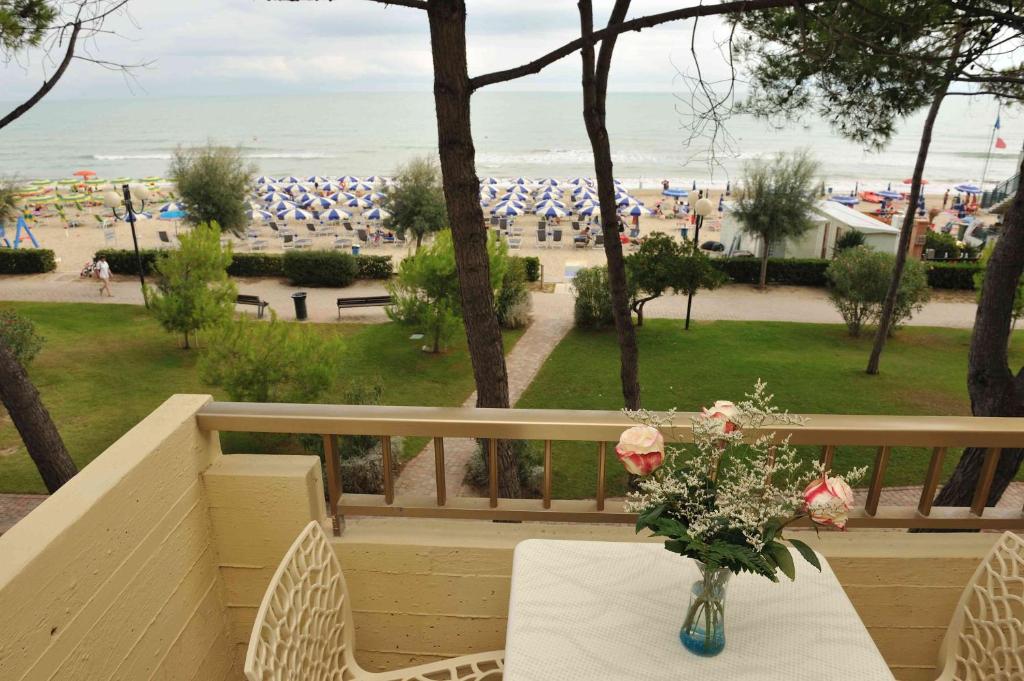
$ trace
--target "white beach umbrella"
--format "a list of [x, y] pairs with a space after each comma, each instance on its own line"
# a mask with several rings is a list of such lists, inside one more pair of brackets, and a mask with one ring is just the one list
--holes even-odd
[[563, 197], [563, 193], [556, 189], [541, 192], [536, 198], [538, 201], [551, 200], [561, 200]]
[[375, 188], [373, 184], [365, 181], [358, 181], [352, 183], [348, 185], [348, 191], [371, 191]]
[[328, 182], [329, 178], [322, 176], [317, 176], [316, 175], [305, 178], [305, 182], [310, 183], [322, 184]]
[[298, 183], [290, 183], [279, 187], [279, 191], [294, 195], [300, 194], [306, 192], [307, 188], [303, 185]]
[[492, 177], [486, 177], [481, 180], [481, 184], [486, 184], [491, 185], [498, 184], [499, 182], [498, 178]]
[[303, 221], [312, 219], [312, 214], [304, 210], [297, 208], [290, 208], [292, 209], [283, 210], [276, 213], [277, 218], [284, 220]]
[[523, 177], [519, 177], [513, 180], [513, 184], [524, 185], [528, 185], [535, 184], [530, 180]]
[[589, 178], [579, 177], [574, 177], [567, 180], [567, 184], [569, 184], [578, 187], [586, 186], [590, 186], [592, 182]]
[[502, 216], [514, 216], [523, 215], [525, 212], [522, 207], [518, 207], [512, 203], [506, 203], [492, 209], [492, 214]]
[[575, 202], [573, 205], [574, 209], [581, 210], [591, 206], [598, 205], [597, 201], [590, 198], [586, 198]]
[[259, 185], [263, 185], [275, 183], [279, 180], [272, 177], [266, 176], [260, 176], [255, 179], [255, 184]]
[[384, 177], [372, 175], [365, 178], [364, 177], [364, 181], [374, 185], [377, 185], [383, 183]]
[[331, 193], [336, 192], [340, 190], [340, 186], [336, 182], [326, 181], [319, 186], [320, 191], [327, 193]]
[[300, 178], [293, 176], [287, 176], [279, 179], [278, 182], [285, 184], [292, 184], [299, 183], [302, 181]]
[[346, 185], [350, 185], [356, 183], [360, 181], [360, 179], [354, 176], [341, 176], [338, 178], [338, 182]]
[[179, 202], [171, 202], [160, 205], [159, 212], [176, 211], [180, 211], [184, 210], [183, 205]]
[[344, 206], [355, 208], [373, 208], [373, 202], [364, 197], [354, 197], [344, 202]]
[[325, 210], [333, 207], [335, 203], [333, 200], [325, 197], [312, 197], [309, 201], [304, 204], [304, 207], [308, 209], [321, 210]]
[[596, 215], [600, 215], [600, 207], [595, 204], [582, 209], [579, 211], [579, 215], [582, 216], [587, 217]]
[[356, 195], [352, 193], [339, 191], [331, 195], [330, 198], [336, 202], [342, 203], [352, 199], [356, 198]]
[[303, 206], [314, 199], [317, 195], [306, 192], [302, 192], [293, 199], [296, 204], [300, 206]]
[[250, 221], [261, 220], [265, 221], [272, 218], [273, 214], [268, 211], [260, 209], [250, 209], [245, 213]]
[[543, 178], [536, 183], [541, 186], [545, 186], [556, 187], [560, 184], [558, 180], [554, 178]]
[[554, 207], [564, 212], [566, 207], [564, 203], [556, 200], [545, 200], [537, 203], [534, 208], [534, 212], [539, 214], [549, 208]]
[[274, 213], [278, 213], [298, 208], [296, 204], [289, 200], [282, 200], [272, 203], [267, 206], [267, 210], [268, 210]]
[[480, 192], [481, 196], [487, 195], [492, 198], [496, 197], [497, 193], [497, 189], [491, 185], [481, 185]]
[[387, 196], [385, 193], [376, 191], [369, 194], [365, 197], [374, 202], [379, 202], [385, 199]]
[[545, 217], [557, 217], [559, 218], [564, 217], [568, 214], [565, 210], [554, 205], [550, 205], [542, 210], [536, 210], [535, 213]]
[[631, 196], [627, 195], [623, 195], [617, 199], [617, 204], [619, 208], [625, 208], [639, 205], [643, 205], [637, 199]]
[[523, 202], [512, 200], [508, 200], [506, 201], [502, 201], [494, 205], [494, 209], [499, 210], [507, 206], [512, 206], [524, 212], [525, 212], [525, 205]]
[[338, 208], [333, 208], [320, 215], [321, 220], [332, 221], [346, 220], [351, 218], [351, 214]]
[[362, 213], [362, 214], [365, 219], [373, 221], [378, 221], [386, 219], [390, 217], [390, 213], [381, 208], [377, 207]]
[[597, 193], [592, 191], [588, 188], [582, 187], [578, 188], [572, 192], [572, 197], [577, 200], [584, 199], [597, 199]]
[[620, 214], [634, 216], [647, 216], [652, 214], [652, 211], [640, 204], [618, 210]]
[[523, 201], [527, 201], [531, 199], [529, 193], [525, 192], [516, 191], [512, 191], [504, 194], [500, 197], [500, 200], [505, 201], [510, 200]]
[[291, 199], [290, 195], [280, 192], [271, 192], [262, 196], [261, 198], [264, 203], [272, 203], [285, 200], [290, 201]]

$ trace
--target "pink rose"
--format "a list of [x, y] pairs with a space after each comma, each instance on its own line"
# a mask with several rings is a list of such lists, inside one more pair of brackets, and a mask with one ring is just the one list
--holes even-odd
[[849, 485], [840, 477], [824, 477], [810, 483], [804, 491], [804, 496], [807, 512], [813, 522], [823, 525], [831, 525], [839, 529], [845, 529], [848, 518], [848, 513], [854, 502], [854, 494]]
[[716, 401], [711, 408], [704, 408], [702, 412], [704, 417], [715, 422], [720, 435], [727, 434], [737, 429], [736, 419], [739, 413], [739, 411], [733, 403], [728, 401]]
[[617, 456], [627, 471], [635, 475], [646, 476], [662, 465], [664, 458], [664, 442], [663, 437], [657, 429], [651, 426], [640, 425], [629, 428], [623, 432], [615, 449]]

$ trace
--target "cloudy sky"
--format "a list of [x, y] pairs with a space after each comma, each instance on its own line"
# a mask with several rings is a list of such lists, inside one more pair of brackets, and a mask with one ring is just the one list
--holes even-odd
[[[422, 11], [361, 0], [282, 2], [258, 0], [130, 0], [130, 16], [120, 16], [109, 24], [123, 36], [101, 36], [89, 50], [109, 61], [133, 63], [155, 60], [152, 66], [137, 73], [137, 83], [130, 86], [123, 77], [92, 64], [76, 62], [51, 96], [58, 98], [324, 92], [380, 90], [430, 90], [432, 73], [426, 17]], [[470, 74], [513, 66], [536, 57], [578, 36], [578, 14], [574, 0], [468, 0]], [[674, 64], [687, 69], [692, 21], [631, 34], [618, 42], [611, 86], [618, 91], [673, 91]], [[38, 53], [20, 54], [16, 63], [0, 64], [0, 100], [23, 98], [37, 86], [43, 64]], [[572, 90], [579, 86], [579, 58], [573, 56], [537, 75], [508, 86], [518, 90]], [[725, 32], [714, 20], [702, 20], [698, 43], [708, 56], [708, 66], [719, 71], [724, 67], [713, 53], [714, 40]], [[678, 0], [639, 0], [634, 16], [680, 7]], [[596, 0], [596, 23], [603, 23], [611, 2]]]

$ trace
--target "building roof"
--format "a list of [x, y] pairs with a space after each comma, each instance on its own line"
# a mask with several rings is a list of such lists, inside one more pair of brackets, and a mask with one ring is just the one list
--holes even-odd
[[899, 229], [875, 219], [861, 212], [833, 201], [822, 201], [817, 204], [815, 211], [824, 217], [865, 233], [899, 234]]

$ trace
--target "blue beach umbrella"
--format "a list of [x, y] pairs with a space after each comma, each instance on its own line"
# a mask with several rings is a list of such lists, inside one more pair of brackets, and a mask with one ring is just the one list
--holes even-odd
[[524, 208], [512, 203], [506, 203], [504, 204], [500, 204], [491, 211], [493, 215], [504, 216], [516, 216], [524, 214]]
[[246, 212], [247, 217], [252, 221], [258, 220], [262, 220], [266, 221], [272, 218], [273, 214], [268, 211], [259, 209], [251, 209]]
[[365, 178], [364, 177], [364, 181], [375, 185], [383, 182], [385, 178], [378, 176], [372, 175]]
[[268, 210], [274, 213], [278, 213], [298, 208], [294, 202], [287, 200], [280, 200], [267, 206], [267, 210]]
[[262, 185], [276, 183], [278, 180], [272, 177], [266, 176], [260, 176], [256, 178], [255, 183], [258, 185]]
[[317, 197], [315, 196], [317, 195], [306, 192], [302, 192], [297, 195], [293, 200], [298, 206], [303, 206], [310, 201]]
[[497, 189], [492, 185], [481, 185], [480, 192], [481, 196], [487, 195], [491, 198], [496, 197], [497, 193]]
[[590, 198], [584, 198], [574, 203], [573, 206], [575, 209], [580, 210], [587, 207], [597, 205], [597, 202]]
[[346, 185], [350, 185], [356, 183], [360, 181], [360, 179], [354, 176], [342, 176], [338, 178], [338, 182]]
[[538, 215], [546, 217], [555, 217], [559, 218], [564, 217], [569, 214], [565, 210], [554, 205], [550, 205], [542, 210], [537, 210], [534, 212]]
[[587, 217], [596, 215], [600, 215], [600, 206], [595, 204], [584, 208], [579, 211], [579, 216]]
[[328, 198], [322, 197], [313, 197], [305, 203], [304, 207], [308, 209], [319, 210], [325, 210], [333, 207], [335, 202]]
[[526, 202], [531, 200], [529, 194], [522, 192], [508, 192], [500, 197], [500, 201], [511, 201]]
[[853, 206], [859, 204], [859, 199], [853, 196], [841, 195], [832, 195], [829, 200], [848, 206]]
[[373, 207], [373, 202], [364, 197], [354, 197], [343, 203], [345, 206], [355, 208], [360, 208], [364, 209]]
[[351, 214], [343, 210], [337, 208], [333, 208], [321, 214], [321, 220], [334, 221], [346, 220], [351, 218]]
[[373, 221], [379, 221], [390, 217], [390, 214], [382, 208], [376, 207], [362, 213], [362, 215], [365, 219]]
[[494, 208], [497, 210], [505, 207], [506, 206], [513, 206], [521, 210], [525, 211], [525, 203], [521, 201], [515, 200], [502, 200], [496, 204]]
[[620, 208], [624, 208], [633, 206], [642, 205], [642, 203], [633, 197], [629, 195], [622, 195], [617, 199], [617, 204]]
[[302, 181], [300, 178], [293, 176], [288, 176], [280, 179], [278, 181], [285, 184], [296, 184]]
[[492, 177], [486, 177], [481, 180], [481, 184], [486, 184], [491, 185], [498, 184], [499, 182], [498, 178]]
[[157, 219], [164, 220], [177, 220], [185, 218], [187, 215], [187, 211], [177, 210], [175, 211], [167, 211], [159, 213]]
[[559, 184], [558, 180], [554, 178], [543, 178], [537, 182], [538, 185], [543, 186], [557, 187]]
[[539, 214], [544, 212], [547, 209], [552, 207], [557, 208], [562, 211], [565, 211], [566, 207], [564, 203], [556, 200], [545, 200], [537, 203], [534, 207], [534, 212]]
[[896, 200], [901, 198], [902, 194], [888, 190], [884, 190], [875, 192], [877, 195], [889, 200]]
[[955, 185], [954, 189], [958, 192], [969, 194], [981, 194], [982, 190], [979, 186], [971, 183], [964, 183], [964, 184]]
[[348, 192], [343, 192], [339, 191], [331, 195], [330, 197], [333, 201], [338, 202], [345, 202], [352, 199], [356, 198], [355, 194]]
[[662, 192], [662, 195], [677, 198], [687, 197], [689, 193], [688, 190], [676, 188], [670, 188]]
[[312, 184], [314, 183], [318, 184], [322, 184], [329, 181], [329, 178], [323, 176], [319, 176], [313, 175], [315, 176], [310, 176], [305, 179], [305, 182]]
[[304, 210], [297, 208], [290, 208], [292, 209], [283, 210], [276, 213], [278, 219], [300, 221], [312, 219], [312, 214]]
[[544, 191], [535, 198], [540, 201], [549, 200], [558, 200], [562, 199], [563, 195], [561, 191], [556, 189], [552, 190]]
[[262, 196], [261, 198], [264, 203], [272, 203], [280, 201], [290, 201], [291, 199], [290, 195], [280, 192], [270, 192]]
[[178, 202], [171, 202], [160, 205], [159, 212], [179, 211], [183, 211], [183, 205]]
[[336, 192], [340, 190], [340, 185], [334, 182], [328, 181], [320, 185], [320, 191], [327, 193], [331, 193]]
[[622, 215], [639, 216], [646, 216], [651, 215], [651, 211], [644, 207], [643, 205], [637, 204], [619, 211]]
[[375, 188], [373, 184], [365, 181], [358, 181], [350, 184], [348, 186], [349, 191], [371, 191]]
[[369, 194], [365, 197], [374, 202], [379, 202], [385, 199], [387, 196], [385, 193], [376, 191]]

